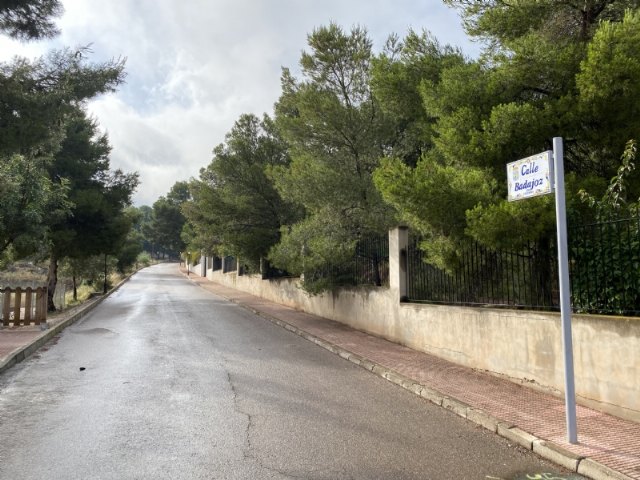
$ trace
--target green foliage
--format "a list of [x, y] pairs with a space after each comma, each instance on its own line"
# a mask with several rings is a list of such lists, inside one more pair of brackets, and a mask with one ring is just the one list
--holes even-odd
[[49, 157], [58, 150], [65, 133], [66, 118], [73, 113], [82, 103], [98, 94], [113, 91], [124, 79], [124, 61], [120, 59], [94, 65], [88, 64], [86, 58], [89, 51], [85, 48], [77, 50], [68, 49], [50, 52], [46, 57], [30, 61], [18, 57], [8, 64], [0, 63], [0, 117], [2, 121], [0, 132], [0, 155], [7, 155], [17, 153], [42, 157]]
[[573, 302], [581, 311], [626, 314], [631, 312], [637, 316], [640, 303], [640, 222], [636, 213], [635, 217], [613, 221], [603, 221], [584, 227], [574, 229], [571, 244], [571, 255], [575, 262], [574, 273], [572, 277], [572, 288]]
[[489, 245], [495, 248], [513, 251], [521, 251], [528, 243], [543, 239], [552, 238], [555, 230], [554, 200], [553, 196], [543, 196], [517, 202], [500, 201], [486, 205], [480, 204], [466, 211], [467, 227], [464, 233], [485, 245]]
[[599, 198], [585, 189], [579, 190], [579, 195], [583, 202], [590, 207], [588, 213], [592, 215], [587, 226], [574, 226], [570, 245], [577, 272], [572, 281], [574, 304], [579, 305], [582, 310], [623, 314], [631, 310], [637, 310], [640, 300], [640, 199], [636, 196], [631, 197], [630, 183], [637, 180], [635, 165], [637, 150], [636, 142], [632, 140], [627, 143], [616, 175], [612, 177], [605, 191]]
[[65, 293], [65, 306], [70, 307], [81, 304], [92, 297], [90, 296], [97, 293], [102, 290], [98, 287], [97, 289], [95, 286], [83, 283], [77, 285], [75, 290], [70, 291]]
[[64, 176], [51, 177], [50, 169], [55, 157], [61, 150], [67, 134], [73, 134], [68, 128], [68, 122], [73, 120], [83, 102], [97, 94], [113, 90], [123, 79], [123, 61], [114, 61], [99, 65], [86, 65], [86, 48], [78, 51], [64, 50], [50, 53], [47, 57], [30, 62], [19, 57], [7, 64], [0, 64], [0, 149], [3, 201], [7, 206], [0, 222], [0, 255], [4, 255], [10, 248], [18, 258], [32, 253], [44, 244], [49, 221], [54, 223], [69, 213], [72, 202], [67, 198], [72, 187]]
[[372, 59], [371, 76], [371, 87], [375, 97], [390, 123], [393, 130], [389, 155], [395, 158], [401, 158], [406, 164], [415, 165], [423, 153], [429, 150], [433, 145], [433, 133], [432, 126], [434, 119], [431, 113], [422, 107], [421, 89], [438, 83], [444, 70], [460, 64], [464, 61], [461, 51], [449, 46], [441, 46], [438, 41], [427, 32], [417, 33], [411, 30], [401, 42], [396, 35], [389, 36], [384, 52]]
[[581, 2], [570, 0], [519, 0], [515, 2], [507, 2], [500, 0], [444, 0], [445, 3], [458, 8], [462, 15], [466, 29], [470, 35], [479, 37], [489, 42], [494, 49], [505, 48], [531, 32], [538, 32], [546, 37], [560, 40], [568, 39], [586, 40], [592, 35], [600, 20], [620, 21], [626, 8], [638, 8], [638, 0], [589, 0]]
[[[548, 241], [554, 236], [554, 215], [552, 198], [544, 198], [511, 204], [506, 203], [506, 164], [550, 148], [553, 136], [564, 137], [570, 214], [586, 214], [575, 195], [580, 188], [597, 185], [614, 175], [617, 167], [616, 152], [639, 130], [637, 107], [640, 72], [637, 51], [640, 14], [637, 1], [616, 0], [580, 2], [560, 0], [525, 0], [516, 2], [449, 0], [448, 4], [459, 8], [469, 32], [486, 42], [487, 48], [479, 60], [468, 60], [456, 55], [441, 56], [437, 48], [415, 50], [410, 62], [398, 55], [382, 57], [376, 71], [376, 91], [389, 111], [393, 111], [389, 85], [406, 85], [414, 98], [416, 89], [422, 101], [423, 112], [407, 108], [404, 123], [423, 133], [422, 158], [414, 166], [399, 155], [410, 167], [402, 166], [400, 160], [386, 161], [376, 173], [376, 184], [386, 199], [396, 207], [402, 219], [424, 235], [423, 248], [429, 253], [427, 261], [449, 269], [456, 269], [459, 246], [473, 239], [488, 247], [519, 249], [529, 241]], [[416, 65], [439, 64], [441, 68], [425, 72], [423, 82], [406, 82]], [[627, 182], [628, 194], [636, 198], [640, 192], [640, 180], [635, 176]], [[478, 172], [482, 172], [482, 182], [473, 182]], [[415, 42], [415, 34], [410, 31], [407, 42]], [[408, 97], [405, 91], [396, 98]]]
[[171, 188], [166, 197], [161, 197], [153, 204], [151, 223], [144, 227], [143, 233], [152, 244], [152, 252], [167, 254], [176, 257], [185, 249], [185, 243], [181, 237], [181, 233], [186, 220], [182, 212], [182, 207], [190, 198], [189, 188], [187, 182], [182, 181], [178, 181]]
[[280, 266], [290, 273], [298, 275], [320, 269], [327, 265], [331, 265], [351, 258], [355, 247], [355, 241], [349, 233], [348, 229], [339, 223], [339, 217], [328, 214], [326, 215], [310, 216], [290, 227], [284, 227], [282, 233], [282, 241], [272, 249], [271, 259], [274, 264]]
[[78, 110], [67, 121], [65, 135], [59, 150], [47, 168], [51, 182], [69, 186], [68, 198], [72, 205], [66, 215], [57, 217], [48, 217], [45, 222], [48, 229], [47, 235], [50, 251], [50, 272], [49, 277], [50, 309], [54, 309], [52, 297], [57, 281], [57, 260], [66, 257], [80, 261], [94, 256], [122, 254], [126, 256], [127, 239], [133, 220], [124, 212], [138, 183], [138, 174], [125, 174], [119, 170], [109, 171], [109, 159], [110, 147], [106, 136], [99, 134], [97, 123], [86, 115], [84, 111]]
[[143, 251], [143, 238], [141, 234], [134, 231], [130, 231], [116, 255], [117, 261], [117, 269], [122, 275], [139, 261], [139, 258]]
[[[104, 283], [105, 257], [102, 255], [93, 255], [80, 258], [67, 257], [61, 262], [60, 269], [61, 277], [71, 279], [72, 287], [72, 291], [70, 297], [66, 302], [67, 305], [72, 305], [77, 303], [81, 303], [89, 298], [91, 294], [103, 291]], [[111, 271], [115, 266], [115, 262], [113, 258], [107, 258], [107, 271]]]
[[[87, 63], [88, 47], [75, 50], [64, 49], [32, 61], [16, 56], [10, 63], [0, 63], [0, 185], [4, 209], [0, 216], [0, 262], [9, 255], [19, 257], [47, 248], [50, 254], [49, 287], [49, 307], [54, 310], [53, 297], [57, 281], [58, 259], [66, 257], [73, 262], [82, 262], [98, 254], [122, 253], [132, 221], [124, 212], [138, 183], [137, 175], [109, 170], [108, 156], [110, 149], [106, 136], [98, 134], [96, 122], [85, 115], [84, 102], [98, 94], [113, 91], [124, 79], [124, 61], [120, 59], [93, 65]], [[51, 19], [61, 14], [62, 6], [60, 0], [11, 0], [0, 5], [0, 32], [21, 39], [36, 39], [50, 37], [58, 33]]]
[[254, 268], [259, 267], [260, 257], [266, 257], [270, 247], [279, 241], [281, 226], [292, 221], [298, 211], [289, 203], [281, 199], [268, 175], [274, 168], [284, 167], [290, 163], [286, 145], [278, 134], [271, 119], [266, 115], [261, 121], [253, 115], [242, 115], [228, 134], [225, 143], [214, 148], [214, 158], [207, 168], [201, 170], [199, 180], [193, 180], [189, 186], [193, 200], [184, 204], [183, 210], [189, 222], [184, 236], [192, 250], [203, 250], [212, 253], [234, 255]]
[[422, 246], [428, 251], [430, 263], [446, 269], [455, 263], [460, 244], [464, 239], [466, 224], [466, 212], [477, 206], [495, 201], [496, 182], [486, 170], [477, 168], [446, 166], [425, 157], [412, 169], [398, 160], [386, 159], [375, 173], [374, 177], [376, 185], [387, 201], [398, 208], [404, 221], [408, 223], [426, 239]]
[[600, 199], [585, 189], [581, 189], [578, 193], [582, 201], [587, 204], [595, 211], [595, 216], [596, 220], [603, 221], [621, 218], [636, 216], [640, 213], [640, 198], [629, 198], [630, 193], [629, 188], [630, 181], [636, 180], [635, 169], [635, 163], [637, 151], [637, 141], [631, 140], [626, 143], [625, 149], [621, 157], [621, 162], [616, 175], [612, 177], [604, 194]]
[[349, 262], [353, 257], [357, 241], [351, 233], [351, 228], [340, 223], [344, 219], [329, 212], [320, 212], [319, 214], [310, 216], [290, 227], [283, 227], [281, 241], [272, 248], [269, 259], [275, 265], [291, 274], [304, 276], [302, 284], [305, 290], [310, 293], [319, 293], [338, 283], [339, 279], [332, 277], [332, 267]]
[[153, 231], [152, 227], [153, 217], [153, 208], [144, 204], [143, 206], [137, 207], [132, 206], [128, 208], [128, 213], [133, 220], [132, 230], [141, 235], [143, 251], [153, 253], [152, 242], [153, 244]]
[[36, 251], [44, 239], [47, 232], [45, 220], [59, 218], [69, 210], [70, 204], [66, 197], [69, 189], [68, 181], [63, 181], [54, 184], [38, 162], [30, 158], [18, 155], [14, 155], [7, 159], [0, 158], [0, 198], [2, 198], [2, 207], [0, 211], [0, 259], [10, 254], [19, 258]]
[[69, 256], [81, 258], [103, 253], [114, 254], [118, 252], [131, 227], [132, 219], [125, 215], [125, 209], [130, 203], [131, 197], [138, 183], [137, 174], [125, 174], [120, 171], [110, 171], [108, 158], [110, 147], [106, 136], [98, 134], [98, 127], [95, 121], [86, 117], [83, 111], [79, 111], [67, 123], [66, 135], [59, 151], [48, 168], [50, 178], [57, 182], [63, 179], [69, 186], [69, 199], [74, 204], [69, 214], [64, 219], [51, 219], [48, 223], [53, 255], [59, 258]]
[[27, 40], [37, 39], [51, 37], [59, 33], [51, 18], [61, 15], [63, 9], [60, 0], [5, 0], [0, 6], [0, 31], [5, 33], [12, 37]]
[[[301, 235], [306, 238], [307, 245], [337, 245], [336, 239], [349, 239], [355, 241], [368, 232], [384, 232], [393, 221], [393, 212], [383, 201], [372, 180], [372, 174], [390, 143], [393, 130], [372, 94], [370, 84], [371, 43], [364, 29], [356, 27], [347, 33], [334, 24], [316, 29], [308, 38], [310, 52], [303, 53], [301, 60], [303, 80], [295, 80], [288, 70], [284, 70], [282, 78], [282, 94], [276, 106], [276, 125], [289, 146], [291, 165], [272, 168], [272, 177], [281, 196], [303, 208], [307, 217], [294, 227], [282, 238], [279, 246], [275, 247], [270, 258], [276, 267], [287, 269], [303, 263], [303, 250], [299, 248]], [[279, 251], [289, 251], [294, 258], [286, 259]]]
[[144, 268], [149, 266], [152, 264], [152, 260], [151, 255], [147, 252], [146, 251], [140, 253], [137, 258], [136, 263], [140, 268]]
[[582, 110], [585, 116], [593, 126], [589, 130], [591, 142], [601, 144], [606, 153], [611, 154], [618, 151], [630, 138], [636, 138], [640, 129], [640, 112], [637, 106], [637, 100], [640, 96], [640, 58], [638, 54], [638, 45], [640, 45], [640, 10], [628, 11], [620, 23], [602, 22], [589, 45], [587, 54], [581, 65], [580, 71], [577, 76], [577, 84], [580, 94]]

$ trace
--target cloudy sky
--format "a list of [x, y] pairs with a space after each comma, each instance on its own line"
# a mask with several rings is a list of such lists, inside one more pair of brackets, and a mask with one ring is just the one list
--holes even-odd
[[63, 0], [65, 13], [57, 22], [63, 33], [52, 41], [22, 44], [0, 37], [0, 61], [10, 59], [13, 55], [38, 56], [53, 48], [82, 46], [91, 44], [92, 60], [103, 61], [111, 58], [126, 57], [127, 83], [116, 93], [99, 97], [90, 103], [89, 109], [109, 136], [113, 149], [111, 157], [112, 167], [140, 173], [141, 184], [134, 198], [136, 205], [151, 204], [177, 181], [197, 177], [199, 169], [210, 162], [212, 148], [221, 142], [241, 113], [271, 113], [280, 92], [280, 74], [282, 65], [296, 71], [301, 51], [306, 48], [306, 36], [316, 27], [334, 22], [347, 30], [354, 25], [365, 26], [378, 52], [390, 33], [405, 34], [409, 28], [430, 30], [441, 42], [459, 46], [470, 56], [476, 56], [480, 46], [469, 41], [462, 30], [457, 12], [447, 7], [439, 0], [113, 0], [104, 1]]

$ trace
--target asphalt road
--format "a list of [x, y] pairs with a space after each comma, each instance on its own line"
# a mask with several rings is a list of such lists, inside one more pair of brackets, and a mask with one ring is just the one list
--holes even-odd
[[[178, 274], [176, 265], [159, 265], [140, 272], [80, 323], [74, 325], [28, 360], [0, 376], [0, 479], [37, 479], [485, 479], [554, 478], [539, 476], [544, 472], [560, 472], [559, 468], [456, 416], [231, 303], [212, 295]], [[555, 478], [580, 478], [560, 474]]]

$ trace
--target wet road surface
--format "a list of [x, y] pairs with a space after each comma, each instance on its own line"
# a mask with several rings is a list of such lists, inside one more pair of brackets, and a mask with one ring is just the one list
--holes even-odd
[[179, 274], [176, 264], [151, 267], [137, 274], [82, 321], [69, 328], [31, 358], [0, 376], [0, 479], [462, 479], [575, 478], [501, 438], [378, 377], [265, 320], [194, 285]]

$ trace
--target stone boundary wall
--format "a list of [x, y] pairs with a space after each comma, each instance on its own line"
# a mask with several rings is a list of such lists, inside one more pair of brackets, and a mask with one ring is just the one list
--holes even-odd
[[[293, 308], [343, 323], [355, 328], [462, 365], [498, 374], [530, 386], [548, 388], [561, 393], [564, 387], [564, 371], [559, 313], [488, 308], [402, 303], [403, 281], [401, 249], [403, 232], [397, 230], [390, 233], [390, 288], [372, 287], [346, 288], [320, 295], [310, 296], [299, 287], [297, 278], [264, 280], [258, 275], [241, 275], [207, 269], [206, 276], [211, 280]], [[629, 419], [640, 421], [640, 319], [632, 318], [589, 315], [572, 315], [575, 379], [578, 402]]]

